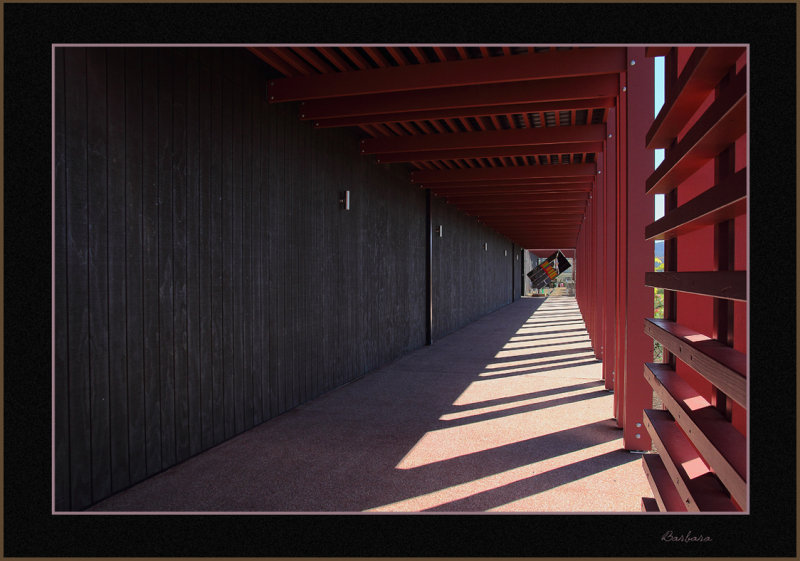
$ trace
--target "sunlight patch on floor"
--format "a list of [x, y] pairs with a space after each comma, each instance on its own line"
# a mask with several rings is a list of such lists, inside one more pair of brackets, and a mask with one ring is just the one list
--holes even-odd
[[[489, 491], [570, 465], [574, 462], [581, 461], [621, 449], [621, 439], [614, 440], [529, 464], [499, 473], [433, 492], [367, 510], [366, 512], [414, 512], [434, 508], [481, 493]], [[573, 485], [575, 481], [555, 487], [549, 491], [559, 492], [559, 487]], [[501, 506], [492, 510], [502, 510]]]

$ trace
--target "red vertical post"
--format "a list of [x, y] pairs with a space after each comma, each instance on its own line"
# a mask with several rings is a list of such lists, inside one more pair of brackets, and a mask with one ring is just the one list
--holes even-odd
[[615, 299], [616, 303], [614, 324], [615, 338], [615, 374], [614, 417], [618, 427], [622, 427], [622, 401], [624, 397], [625, 345], [625, 297], [626, 277], [625, 272], [627, 231], [625, 227], [627, 216], [627, 196], [626, 192], [627, 178], [626, 167], [627, 147], [627, 73], [620, 73], [619, 93], [616, 102], [616, 128], [617, 132], [616, 143], [616, 213], [615, 260]]
[[595, 334], [594, 353], [597, 359], [604, 360], [604, 341], [603, 337], [604, 325], [605, 301], [603, 296], [604, 286], [604, 276], [605, 264], [603, 259], [604, 227], [603, 213], [605, 204], [604, 199], [605, 182], [603, 160], [598, 157], [597, 166], [597, 175], [595, 181], [595, 193], [594, 202], [595, 213], [594, 217], [595, 227], [595, 243], [592, 249], [595, 256], [595, 290], [592, 296], [595, 302], [594, 327]]
[[603, 375], [606, 390], [614, 390], [615, 368], [615, 311], [616, 307], [615, 290], [615, 270], [616, 224], [615, 220], [616, 200], [616, 159], [617, 155], [616, 146], [616, 110], [612, 108], [609, 113], [606, 125], [607, 131], [604, 152], [602, 156], [604, 161], [604, 243], [603, 250], [605, 315], [602, 328], [604, 353], [603, 358]]
[[650, 436], [643, 426], [643, 410], [652, 407], [652, 389], [643, 376], [643, 363], [653, 361], [652, 341], [643, 331], [644, 318], [651, 316], [653, 311], [653, 291], [644, 284], [645, 273], [653, 269], [654, 242], [645, 240], [644, 228], [653, 218], [652, 204], [645, 191], [645, 181], [654, 169], [653, 155], [646, 147], [646, 134], [652, 120], [654, 92], [654, 60], [645, 56], [644, 47], [628, 48], [625, 166], [627, 207], [625, 226], [626, 231], [625, 256], [626, 289], [625, 294], [625, 351], [624, 396], [622, 402], [623, 447], [629, 450], [649, 450], [651, 446]]

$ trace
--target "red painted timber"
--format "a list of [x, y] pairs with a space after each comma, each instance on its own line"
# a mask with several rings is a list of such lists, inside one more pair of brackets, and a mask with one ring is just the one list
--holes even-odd
[[652, 149], [668, 147], [710, 93], [736, 62], [744, 50], [743, 46], [737, 47], [701, 47], [694, 50], [676, 83], [666, 94], [666, 100], [647, 134], [647, 147]]
[[269, 102], [282, 102], [348, 96], [357, 96], [487, 84], [499, 84], [535, 80], [611, 74], [623, 71], [625, 67], [625, 48], [613, 47], [586, 48], [567, 51], [553, 51], [542, 54], [535, 53], [512, 56], [462, 60], [430, 64], [409, 65], [365, 70], [357, 73], [343, 73], [276, 79], [269, 82]]
[[647, 430], [656, 440], [660, 456], [683, 502], [689, 511], [726, 512], [738, 510], [733, 504], [720, 483], [708, 469], [706, 464], [676, 424], [669, 412], [658, 410], [647, 410], [644, 420]]
[[646, 181], [646, 190], [648, 194], [665, 193], [674, 189], [698, 170], [710, 159], [715, 157], [746, 132], [747, 124], [747, 75], [746, 68], [736, 76], [718, 99], [714, 101], [679, 143], [670, 152], [658, 168]]
[[588, 164], [570, 164], [508, 167], [502, 168], [491, 168], [447, 170], [429, 170], [413, 171], [411, 175], [411, 182], [425, 184], [429, 182], [447, 182], [484, 181], [488, 179], [498, 179], [521, 180], [532, 178], [575, 177], [593, 177], [596, 172], [594, 163]]
[[558, 193], [589, 192], [591, 189], [591, 184], [571, 184], [567, 185], [502, 186], [478, 187], [438, 187], [432, 189], [435, 195], [440, 196], [446, 196], [463, 194], [481, 196], [493, 196], [499, 194], [519, 194]]
[[617, 92], [617, 74], [599, 76], [568, 78], [499, 84], [444, 88], [359, 96], [353, 96], [301, 102], [300, 119], [325, 119], [351, 116], [418, 111], [524, 103], [614, 97]]
[[670, 46], [653, 46], [649, 47], [646, 47], [645, 52], [645, 56], [650, 57], [654, 57], [663, 56], [667, 55], [672, 47]]
[[376, 158], [378, 163], [418, 162], [451, 159], [478, 158], [511, 157], [522, 157], [540, 155], [551, 155], [597, 153], [602, 150], [602, 142], [575, 142], [544, 144], [470, 148], [464, 148], [449, 150], [428, 150], [412, 152], [386, 153], [377, 153]]
[[647, 454], [642, 457], [647, 478], [653, 492], [660, 511], [665, 512], [686, 512], [687, 509], [670, 477], [670, 475], [667, 470], [658, 454]]
[[606, 313], [604, 293], [605, 289], [605, 282], [603, 252], [605, 237], [603, 216], [605, 207], [605, 182], [606, 176], [603, 158], [597, 162], [598, 173], [594, 192], [592, 199], [595, 209], [594, 219], [595, 227], [595, 244], [593, 251], [595, 262], [595, 280], [596, 290], [593, 296], [595, 303], [595, 310], [593, 347], [595, 352], [595, 356], [600, 360], [604, 360], [605, 352], [603, 333], [604, 318]]
[[617, 179], [616, 198], [617, 204], [616, 211], [615, 284], [615, 297], [617, 304], [615, 308], [615, 367], [614, 416], [618, 427], [623, 428], [623, 418], [622, 414], [625, 388], [624, 378], [626, 359], [625, 353], [626, 333], [626, 321], [624, 305], [626, 301], [626, 283], [627, 277], [625, 273], [627, 230], [625, 226], [627, 219], [627, 122], [627, 73], [620, 75], [620, 93], [617, 105], [616, 123], [617, 137]]
[[316, 120], [314, 126], [320, 128], [327, 128], [393, 122], [433, 120], [451, 118], [485, 117], [510, 114], [522, 114], [548, 112], [586, 110], [597, 108], [608, 108], [613, 106], [615, 100], [611, 97], [601, 98], [579, 99], [544, 102], [452, 108], [441, 108], [432, 110], [414, 111], [395, 113], [382, 113], [344, 117], [338, 117]]
[[607, 139], [605, 143], [606, 148], [603, 154], [605, 161], [605, 194], [606, 200], [604, 218], [604, 252], [603, 259], [606, 291], [604, 296], [606, 313], [603, 328], [604, 352], [603, 369], [603, 376], [606, 390], [613, 390], [615, 377], [615, 336], [614, 323], [616, 306], [615, 293], [615, 247], [616, 223], [615, 219], [617, 170], [616, 163], [616, 109], [610, 109], [606, 124], [607, 128]]
[[645, 333], [662, 344], [667, 349], [715, 386], [723, 391], [738, 404], [745, 407], [747, 399], [747, 385], [746, 381], [747, 365], [746, 354], [738, 351], [718, 341], [672, 321], [662, 319], [646, 318], [645, 323]]
[[653, 169], [653, 155], [645, 146], [645, 138], [653, 110], [654, 82], [654, 60], [644, 57], [644, 47], [628, 48], [629, 67], [627, 74], [626, 163], [625, 167], [627, 208], [624, 224], [626, 235], [624, 242], [626, 282], [623, 303], [626, 324], [625, 343], [624, 397], [622, 402], [623, 446], [630, 450], [649, 450], [651, 446], [647, 431], [642, 431], [644, 409], [652, 406], [652, 389], [642, 375], [642, 364], [652, 361], [652, 342], [640, 327], [644, 319], [653, 313], [653, 290], [643, 285], [644, 273], [653, 270], [654, 242], [645, 240], [644, 229], [652, 217], [652, 201], [641, 187]]
[[[542, 128], [534, 129], [511, 129], [507, 130], [451, 133], [427, 135], [414, 135], [398, 137], [386, 137], [363, 139], [360, 144], [361, 154], [380, 154], [431, 151], [445, 151], [465, 149], [490, 148], [565, 143], [601, 142], [605, 135], [605, 125], [587, 125], [588, 126]], [[435, 152], [431, 152], [429, 159], [440, 159]]]
[[703, 192], [696, 197], [668, 213], [663, 217], [646, 227], [645, 234], [648, 239], [666, 240], [692, 232], [702, 227], [719, 223], [745, 214], [747, 210], [747, 168], [727, 177], [717, 185]]
[[644, 375], [673, 417], [739, 505], [745, 505], [747, 501], [747, 453], [746, 438], [731, 425], [720, 412], [705, 399], [685, 380], [676, 374], [667, 364], [645, 364]]
[[555, 185], [568, 187], [574, 185], [580, 185], [585, 186], [588, 182], [591, 186], [591, 178], [583, 177], [568, 177], [534, 178], [536, 177], [518, 180], [495, 178], [488, 178], [484, 181], [458, 184], [460, 183], [427, 181], [423, 184], [418, 185], [418, 187], [428, 189], [444, 189], [481, 188], [492, 189], [498, 187], [526, 187], [542, 185], [552, 186]]
[[579, 201], [582, 205], [589, 197], [589, 192], [577, 192], [573, 193], [566, 192], [562, 193], [545, 193], [523, 194], [499, 194], [489, 195], [489, 197], [471, 194], [449, 194], [445, 196], [448, 200], [467, 203], [472, 202], [485, 204], [498, 203], [522, 203], [526, 202], [537, 203], [541, 203], [558, 206], [575, 206]]

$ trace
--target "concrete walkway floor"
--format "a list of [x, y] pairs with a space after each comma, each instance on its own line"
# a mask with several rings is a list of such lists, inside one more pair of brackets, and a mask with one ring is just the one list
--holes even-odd
[[600, 363], [595, 360], [574, 297], [524, 298], [358, 380], [292, 410], [96, 505], [93, 511], [272, 512], [639, 512], [641, 497], [652, 496], [639, 455], [622, 450], [621, 432], [613, 420], [613, 395], [603, 389]]

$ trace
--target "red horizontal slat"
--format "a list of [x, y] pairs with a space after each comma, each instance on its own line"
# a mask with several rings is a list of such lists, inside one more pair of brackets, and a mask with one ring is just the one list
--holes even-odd
[[652, 338], [656, 340], [741, 406], [746, 407], [747, 397], [746, 371], [747, 365], [746, 355], [709, 337], [669, 320], [649, 318], [645, 320], [645, 332]]
[[668, 212], [664, 217], [646, 226], [645, 231], [646, 239], [669, 239], [686, 234], [702, 227], [722, 222], [736, 217], [745, 214], [747, 209], [747, 168], [725, 178], [720, 184], [705, 191], [696, 197], [677, 208]]
[[585, 177], [575, 176], [577, 177], [558, 177], [530, 178], [518, 180], [498, 178], [488, 178], [483, 181], [475, 182], [455, 183], [448, 181], [442, 182], [428, 181], [424, 184], [417, 185], [421, 188], [434, 189], [450, 189], [473, 188], [488, 189], [504, 187], [520, 187], [545, 185], [571, 187], [572, 186], [585, 186], [588, 182], [591, 186], [593, 179]]
[[647, 148], [651, 149], [668, 147], [709, 94], [736, 63], [745, 48], [741, 47], [704, 47], [696, 48], [690, 57], [671, 91], [666, 93], [666, 100], [646, 136]]
[[[521, 102], [512, 104], [451, 108], [444, 108], [422, 111], [412, 111], [396, 113], [383, 113], [324, 119], [315, 121], [315, 127], [324, 128], [403, 121], [424, 121], [450, 118], [487, 117], [510, 113], [525, 114], [546, 111], [575, 110], [613, 107], [615, 102], [612, 97], [564, 100], [546, 102], [530, 103]], [[309, 120], [311, 117], [302, 117]]]
[[687, 512], [686, 506], [683, 502], [663, 462], [658, 454], [646, 454], [642, 456], [644, 470], [649, 483], [655, 497], [654, 500], [658, 506], [657, 509], [664, 512]]
[[[272, 80], [269, 84], [270, 88], [269, 100], [273, 102], [292, 101], [401, 92], [424, 89], [479, 85], [617, 73], [626, 70], [625, 49], [617, 47], [601, 47], [541, 54], [532, 54], [486, 59], [476, 59], [372, 69], [356, 73], [339, 73], [326, 76], [311, 76]], [[384, 60], [374, 48], [364, 47], [373, 59], [387, 66]]]
[[464, 148], [452, 150], [443, 150], [376, 154], [377, 163], [390, 163], [427, 161], [447, 159], [506, 157], [521, 157], [539, 155], [543, 155], [587, 153], [597, 153], [603, 151], [603, 142], [576, 142], [514, 146], [471, 148]]
[[646, 190], [647, 194], [665, 193], [673, 189], [699, 169], [710, 159], [716, 156], [746, 132], [747, 123], [746, 114], [746, 68], [736, 76], [718, 99], [714, 101], [676, 147], [671, 150], [666, 158], [646, 181]]
[[[549, 129], [516, 129], [496, 131], [459, 132], [453, 133], [424, 135], [412, 137], [389, 137], [361, 140], [361, 154], [380, 154], [431, 151], [445, 151], [467, 149], [576, 143], [601, 142], [605, 139], [605, 125], [591, 125], [576, 127], [556, 127]], [[429, 159], [439, 159], [435, 152], [431, 152]]]
[[727, 495], [717, 479], [708, 469], [705, 463], [683, 433], [678, 427], [669, 412], [657, 410], [644, 410], [644, 424], [656, 445], [661, 459], [682, 501], [689, 511], [716, 512], [729, 512], [738, 510]]
[[522, 103], [614, 97], [618, 94], [618, 75], [596, 76], [486, 85], [391, 93], [307, 101], [301, 103], [300, 116], [304, 119], [325, 119], [349, 116], [418, 111], [463, 107], [473, 107]]
[[596, 172], [596, 165], [592, 164], [571, 164], [540, 166], [521, 166], [489, 169], [433, 170], [427, 170], [413, 171], [411, 175], [411, 181], [415, 183], [438, 182], [476, 182], [483, 181], [488, 178], [522, 180], [532, 178], [571, 177], [593, 177]]
[[714, 271], [692, 272], [645, 272], [645, 286], [680, 292], [709, 296], [726, 299], [741, 301], [747, 301], [747, 271]]
[[745, 436], [736, 430], [715, 407], [711, 406], [689, 383], [676, 374], [672, 368], [665, 364], [646, 363], [644, 367], [644, 375], [646, 379], [696, 448], [740, 506], [747, 504], [747, 448]]
[[645, 57], [651, 57], [666, 56], [672, 48], [671, 46], [651, 46], [645, 48]]

